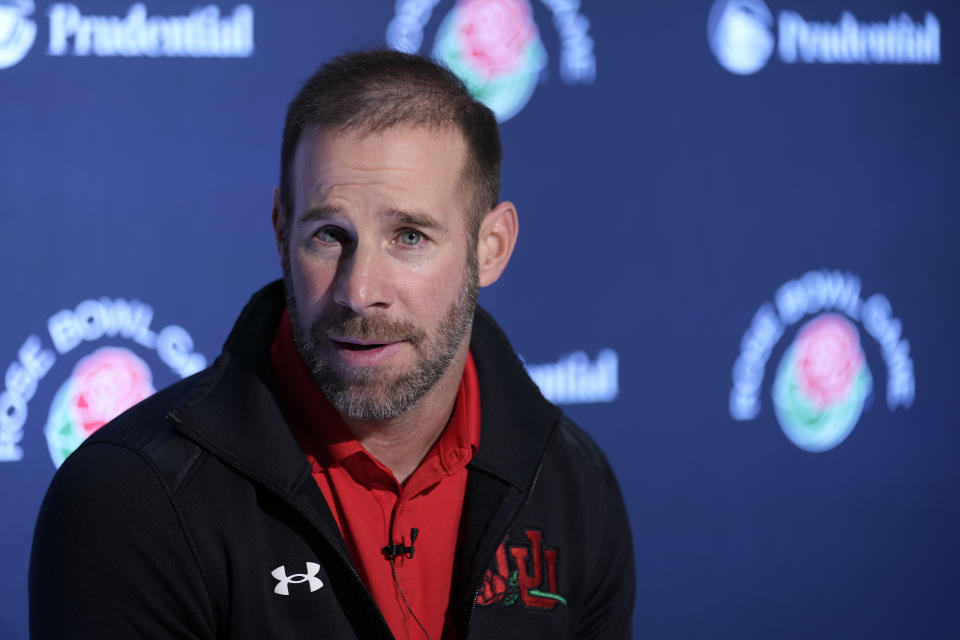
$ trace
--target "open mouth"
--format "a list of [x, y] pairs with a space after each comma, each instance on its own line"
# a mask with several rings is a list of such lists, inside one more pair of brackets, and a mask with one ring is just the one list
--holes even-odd
[[401, 352], [405, 341], [369, 342], [361, 341], [350, 338], [331, 338], [330, 343], [341, 362], [347, 366], [362, 367], [380, 365], [385, 363]]
[[390, 343], [358, 343], [334, 339], [330, 339], [337, 347], [351, 351], [369, 351], [389, 345]]
[[344, 348], [354, 351], [367, 351], [375, 349], [386, 345], [383, 344], [362, 344], [342, 343], [338, 343]]

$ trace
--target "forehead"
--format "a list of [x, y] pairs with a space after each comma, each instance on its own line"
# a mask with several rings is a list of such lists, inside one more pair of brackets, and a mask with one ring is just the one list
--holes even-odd
[[452, 200], [463, 201], [463, 170], [466, 162], [467, 146], [462, 134], [454, 128], [437, 128], [409, 125], [399, 125], [382, 130], [370, 131], [352, 129], [345, 131], [327, 131], [312, 129], [305, 131], [298, 145], [294, 161], [294, 186], [296, 206], [302, 209], [339, 194], [356, 194], [425, 201], [412, 204], [450, 206]]

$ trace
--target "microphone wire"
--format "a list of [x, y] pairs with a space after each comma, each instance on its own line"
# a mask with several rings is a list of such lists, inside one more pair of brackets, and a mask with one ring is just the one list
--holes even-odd
[[[395, 562], [397, 556], [391, 553], [390, 557], [390, 561], [392, 573], [398, 591], [405, 605], [417, 624], [423, 632], [427, 640], [431, 640], [429, 633], [427, 631], [412, 608], [405, 595], [400, 584], [396, 569]], [[413, 544], [414, 535], [411, 535], [411, 547]], [[391, 539], [391, 546], [393, 544]]]

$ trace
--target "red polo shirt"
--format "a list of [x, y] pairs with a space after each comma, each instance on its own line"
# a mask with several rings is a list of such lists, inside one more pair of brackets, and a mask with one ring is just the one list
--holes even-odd
[[[455, 550], [467, 478], [466, 466], [480, 444], [480, 396], [473, 356], [468, 355], [451, 420], [419, 466], [401, 486], [390, 471], [361, 446], [312, 379], [293, 342], [290, 317], [285, 310], [269, 353], [277, 379], [281, 406], [312, 467], [312, 475], [324, 495], [343, 536], [359, 574], [397, 638], [421, 639], [425, 636], [403, 600], [400, 591], [433, 640], [441, 637], [450, 591]], [[413, 558], [399, 557], [394, 560], [399, 588], [382, 550], [389, 543], [411, 545], [410, 534], [413, 527], [419, 530]]]

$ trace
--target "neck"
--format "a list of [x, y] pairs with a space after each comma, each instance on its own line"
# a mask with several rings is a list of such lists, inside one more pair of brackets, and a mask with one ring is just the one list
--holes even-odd
[[361, 445], [374, 457], [391, 471], [399, 483], [403, 484], [416, 469], [442, 433], [449, 421], [453, 411], [468, 352], [468, 342], [465, 340], [444, 375], [415, 405], [402, 414], [389, 420], [372, 422], [355, 419], [348, 416], [341, 416], [344, 422]]

